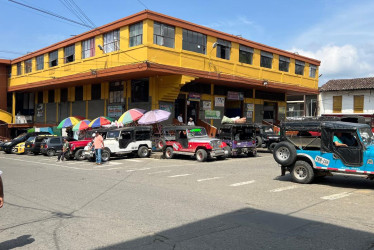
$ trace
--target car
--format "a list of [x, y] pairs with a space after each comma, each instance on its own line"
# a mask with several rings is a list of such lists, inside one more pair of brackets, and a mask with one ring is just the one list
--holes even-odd
[[[50, 137], [43, 139], [40, 146], [40, 150], [43, 155], [49, 156], [53, 156], [62, 151], [63, 144], [63, 140], [66, 138], [69, 142], [72, 141], [76, 140], [75, 139], [66, 137], [56, 136], [58, 137]], [[69, 156], [67, 152], [65, 156]], [[68, 157], [64, 157], [67, 159], [68, 159]]]
[[229, 147], [228, 152], [228, 156], [236, 156], [241, 154], [245, 154], [249, 156], [253, 156], [253, 157], [257, 155], [256, 142], [256, 133], [254, 125], [250, 123], [239, 124], [231, 123], [226, 123], [228, 124], [223, 124], [219, 130], [218, 138], [225, 142]]
[[256, 124], [255, 123], [256, 131], [256, 147], [259, 148], [266, 148], [271, 152], [272, 152], [275, 146], [280, 140], [280, 136], [275, 133], [272, 125]]
[[[113, 156], [136, 155], [141, 158], [148, 157], [150, 156], [152, 148], [151, 133], [151, 126], [136, 126], [134, 127], [128, 127], [113, 129], [106, 131], [106, 136], [103, 136], [104, 142], [104, 147], [102, 151], [102, 161], [109, 161], [110, 157]], [[87, 146], [84, 152], [86, 158], [91, 160], [95, 158], [94, 151]]]
[[45, 138], [51, 137], [55, 137], [58, 135], [54, 135], [46, 134], [47, 135], [43, 135], [33, 136], [28, 138], [25, 143], [25, 153], [31, 153], [35, 155], [37, 155], [41, 153], [40, 147], [42, 142]]
[[[370, 179], [374, 179], [374, 145], [373, 134], [370, 126], [366, 124], [352, 123], [337, 121], [309, 121], [303, 122], [286, 122], [281, 124], [281, 141], [275, 147], [273, 153], [274, 160], [281, 166], [281, 174], [285, 175], [286, 172], [290, 172], [293, 181], [299, 183], [311, 183], [314, 179], [327, 176], [332, 176], [335, 172], [346, 174], [367, 175]], [[320, 132], [320, 136], [316, 132], [316, 136], [311, 135], [310, 131]], [[298, 133], [287, 133], [293, 131]], [[340, 139], [342, 143], [337, 143]], [[308, 132], [307, 134], [302, 132]]]
[[13, 148], [13, 152], [11, 153], [20, 154], [24, 154], [25, 152], [25, 142], [22, 142], [18, 144]]
[[48, 132], [33, 132], [29, 133], [24, 133], [18, 136], [12, 140], [7, 142], [3, 144], [2, 148], [4, 152], [9, 154], [12, 153], [13, 149], [17, 144], [21, 142], [25, 142], [29, 137], [40, 135], [51, 134]]
[[174, 131], [170, 134], [176, 135], [174, 139], [170, 138], [164, 142], [163, 152], [164, 158], [169, 159], [173, 158], [176, 155], [188, 155], [196, 157], [197, 161], [203, 162], [210, 158], [214, 157], [220, 160], [224, 160], [228, 155], [227, 148], [227, 144], [221, 140], [216, 138], [210, 138], [207, 134], [205, 128], [197, 126], [174, 126], [169, 129]]

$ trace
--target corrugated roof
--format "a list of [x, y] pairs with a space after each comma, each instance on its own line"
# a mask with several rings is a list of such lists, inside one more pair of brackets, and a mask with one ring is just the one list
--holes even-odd
[[362, 78], [346, 79], [330, 80], [325, 84], [319, 88], [319, 91], [322, 92], [332, 91], [351, 90], [374, 89], [374, 77], [370, 77], [366, 78]]

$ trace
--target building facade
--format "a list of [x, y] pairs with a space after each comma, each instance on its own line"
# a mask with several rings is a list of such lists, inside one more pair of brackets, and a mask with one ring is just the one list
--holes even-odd
[[[29, 124], [55, 125], [64, 118], [70, 116], [82, 116], [91, 119], [101, 115], [117, 118], [126, 110], [133, 108], [170, 110], [174, 119], [181, 113], [185, 121], [189, 117], [218, 126], [223, 116], [246, 116], [250, 121], [259, 122], [263, 121], [276, 122], [285, 118], [286, 110], [286, 94], [318, 94], [318, 71], [319, 61], [241, 38], [158, 13], [146, 10], [68, 39], [10, 61], [12, 75], [8, 79], [8, 98], [12, 98], [11, 109], [14, 124], [16, 113], [30, 117]], [[6, 98], [5, 94], [1, 92], [2, 98]]]

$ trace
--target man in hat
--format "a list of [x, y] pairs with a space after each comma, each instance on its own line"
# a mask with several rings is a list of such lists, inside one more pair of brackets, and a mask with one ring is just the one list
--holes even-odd
[[190, 117], [188, 123], [188, 125], [193, 126], [195, 125], [194, 121], [192, 117]]

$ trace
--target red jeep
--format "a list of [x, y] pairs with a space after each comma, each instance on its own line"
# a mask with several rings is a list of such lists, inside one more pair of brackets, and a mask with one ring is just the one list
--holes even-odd
[[169, 134], [175, 134], [174, 138], [169, 138], [164, 144], [163, 151], [165, 159], [171, 159], [175, 155], [186, 155], [195, 156], [198, 161], [202, 162], [207, 160], [208, 158], [215, 157], [218, 159], [222, 160], [226, 158], [228, 154], [228, 149], [227, 144], [218, 139], [208, 137], [205, 128], [201, 127], [193, 126], [174, 126], [168, 128], [170, 129]]
[[83, 140], [69, 142], [70, 145], [68, 154], [70, 159], [75, 159], [80, 161], [85, 159], [84, 152], [84, 147], [87, 146], [88, 143], [92, 141], [92, 138], [88, 139], [89, 138], [86, 138]]

